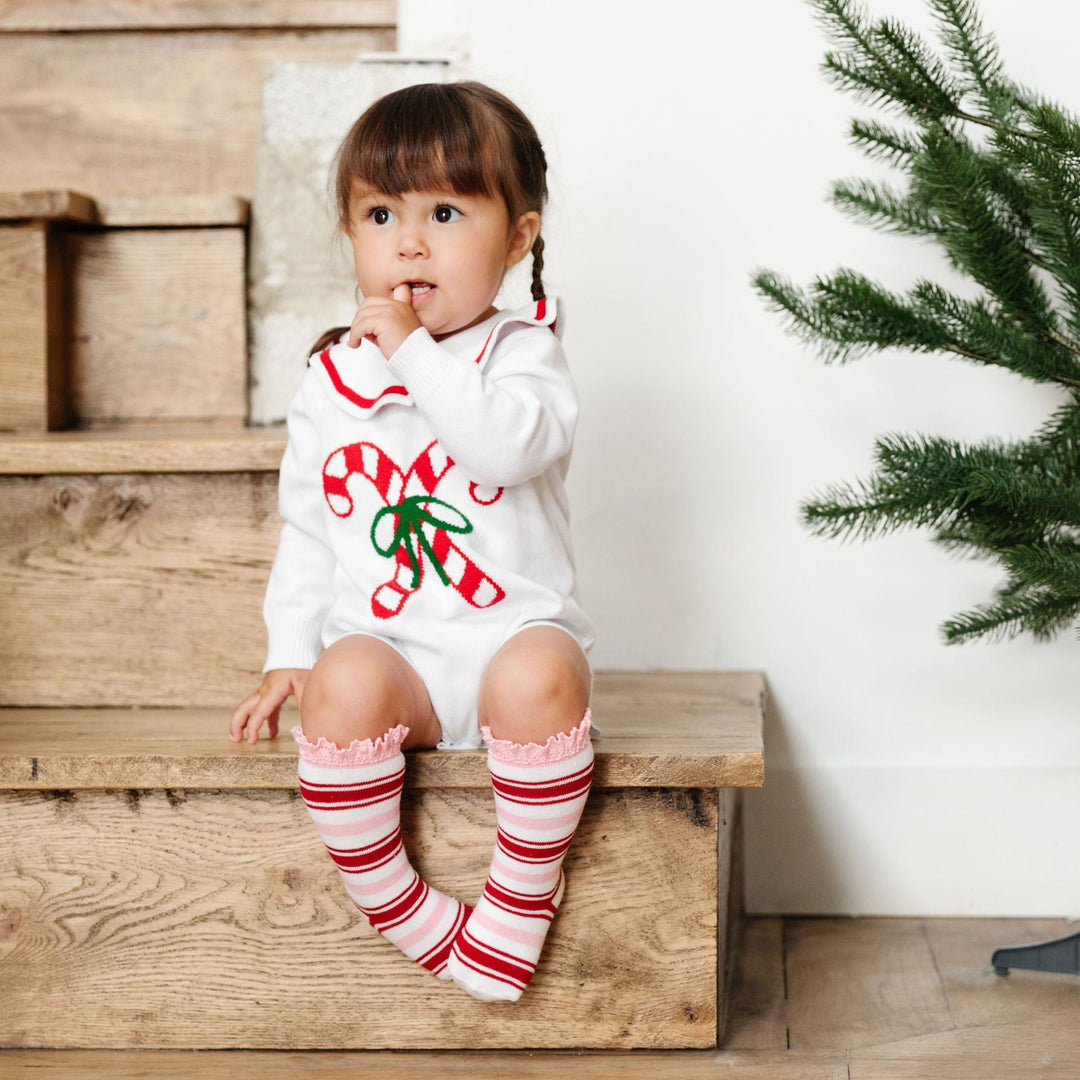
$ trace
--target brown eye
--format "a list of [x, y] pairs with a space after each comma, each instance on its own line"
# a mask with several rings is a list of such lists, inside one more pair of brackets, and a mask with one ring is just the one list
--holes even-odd
[[460, 211], [448, 205], [439, 205], [434, 212], [433, 217], [436, 222], [443, 223], [449, 223], [459, 219], [463, 216]]
[[370, 217], [374, 224], [379, 225], [384, 225], [390, 222], [393, 218], [392, 214], [386, 207], [377, 207], [371, 212]]

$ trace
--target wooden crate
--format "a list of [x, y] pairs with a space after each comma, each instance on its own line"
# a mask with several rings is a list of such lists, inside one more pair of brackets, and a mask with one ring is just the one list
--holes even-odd
[[[600, 727], [595, 786], [567, 865], [567, 892], [533, 984], [515, 1005], [479, 1003], [408, 962], [369, 928], [348, 900], [295, 791], [295, 748], [288, 738], [251, 747], [226, 743], [227, 712], [159, 711], [80, 713], [12, 710], [0, 715], [0, 1023], [1, 1046], [217, 1048], [701, 1048], [718, 1046], [725, 1003], [725, 946], [742, 888], [731, 867], [739, 836], [737, 787], [761, 784], [762, 679], [754, 674], [598, 674], [593, 705]], [[411, 754], [403, 824], [417, 868], [437, 887], [474, 901], [482, 886], [495, 830], [483, 752]]]

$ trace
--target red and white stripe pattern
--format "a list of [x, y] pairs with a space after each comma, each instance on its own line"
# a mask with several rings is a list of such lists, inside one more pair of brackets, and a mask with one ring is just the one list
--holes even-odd
[[411, 866], [404, 850], [400, 826], [400, 804], [405, 774], [405, 758], [400, 748], [408, 729], [400, 725], [378, 739], [355, 742], [345, 750], [323, 739], [313, 746], [298, 726], [292, 731], [300, 746], [299, 777], [301, 794], [318, 831], [341, 874], [349, 896], [377, 930], [410, 958], [445, 980], [450, 977], [446, 968], [451, 946], [472, 909], [427, 885]]
[[[435, 440], [417, 456], [406, 473], [378, 446], [369, 442], [351, 444], [333, 451], [323, 466], [323, 489], [328, 504], [337, 517], [348, 518], [354, 510], [354, 500], [347, 487], [353, 475], [361, 475], [371, 482], [386, 506], [397, 506], [407, 497], [433, 494], [454, 463]], [[505, 591], [452, 541], [445, 530], [427, 526], [425, 535], [454, 589], [470, 606], [481, 609], [493, 606], [505, 598]], [[414, 571], [406, 551], [400, 546], [395, 553], [394, 576], [374, 590], [371, 599], [372, 612], [380, 619], [389, 619], [400, 613], [409, 597], [423, 585], [425, 564], [420, 560], [420, 580], [413, 586]], [[478, 505], [491, 505], [502, 495], [501, 487], [494, 494], [471, 485], [470, 492]]]
[[453, 945], [448, 970], [457, 985], [481, 1000], [517, 1000], [532, 978], [564, 888], [562, 865], [584, 808], [593, 774], [593, 752], [589, 736], [589, 713], [571, 733], [554, 736], [545, 746], [515, 744], [491, 738], [489, 729], [483, 728], [495, 797], [498, 834], [489, 874], [480, 900]]

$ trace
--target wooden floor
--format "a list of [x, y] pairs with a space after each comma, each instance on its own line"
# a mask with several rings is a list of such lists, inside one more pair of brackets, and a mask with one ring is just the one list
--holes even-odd
[[[216, 1080], [259, 1080], [368, 1078], [474, 1080], [573, 1078], [592, 1080], [928, 1080], [1076, 1080], [1080, 1077], [1080, 977], [1017, 971], [1004, 978], [994, 974], [989, 961], [994, 948], [1047, 940], [1077, 931], [1075, 923], [1030, 920], [754, 918], [745, 925], [725, 1046], [721, 1052], [572, 1054], [568, 1053], [323, 1053], [0, 1050], [0, 1077], [60, 1080]], [[302, 1016], [281, 1016], [282, 1025], [303, 1024]]]

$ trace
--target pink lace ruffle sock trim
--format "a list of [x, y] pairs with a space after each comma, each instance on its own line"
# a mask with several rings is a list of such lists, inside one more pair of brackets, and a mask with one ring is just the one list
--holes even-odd
[[326, 766], [364, 766], [380, 763], [400, 752], [401, 746], [409, 731], [408, 727], [400, 724], [375, 739], [353, 740], [347, 748], [342, 748], [324, 737], [320, 737], [316, 744], [311, 743], [299, 725], [293, 727], [290, 732], [298, 744], [301, 758], [312, 764]]
[[485, 726], [481, 728], [482, 737], [494, 759], [519, 765], [548, 764], [570, 758], [584, 750], [590, 744], [591, 710], [587, 709], [580, 723], [569, 733], [560, 732], [548, 738], [543, 745], [535, 743], [520, 744], [512, 741], [493, 738], [490, 727]]

